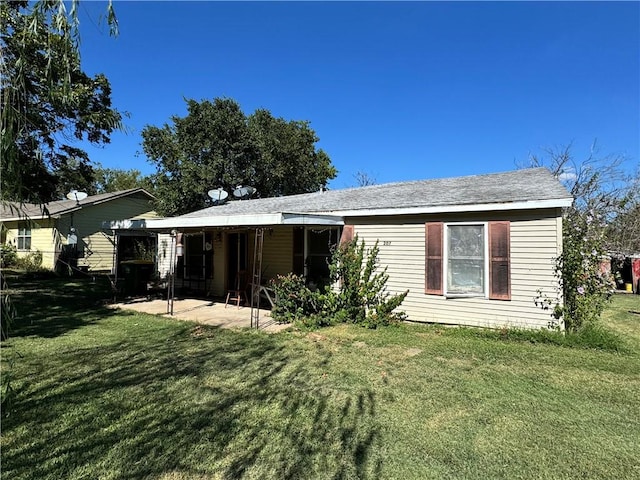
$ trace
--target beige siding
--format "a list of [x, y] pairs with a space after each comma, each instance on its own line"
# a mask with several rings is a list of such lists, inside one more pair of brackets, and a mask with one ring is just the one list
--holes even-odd
[[262, 271], [264, 277], [263, 281], [274, 278], [278, 275], [286, 274], [292, 271], [293, 267], [293, 231], [291, 227], [277, 227], [265, 231], [263, 249]]
[[[514, 326], [532, 328], [546, 327], [550, 319], [549, 313], [535, 306], [534, 299], [539, 288], [551, 295], [556, 284], [553, 269], [554, 259], [561, 251], [561, 223], [558, 210], [554, 209], [545, 212], [515, 213], [511, 215], [502, 214], [479, 216], [432, 217], [414, 218], [408, 223], [399, 223], [397, 218], [377, 219], [352, 219], [356, 234], [370, 246], [379, 239], [379, 264], [386, 267], [389, 275], [388, 288], [391, 293], [410, 291], [401, 307], [412, 321], [470, 325], [488, 327]], [[482, 298], [445, 298], [424, 293], [425, 244], [424, 223], [431, 220], [446, 221], [485, 221], [507, 219], [511, 221], [511, 301], [490, 300]]]
[[[280, 274], [285, 274], [291, 272], [293, 260], [292, 253], [293, 236], [291, 227], [278, 226], [265, 229], [264, 237], [262, 269], [263, 275], [263, 283]], [[213, 229], [213, 247], [214, 251], [213, 258], [213, 279], [209, 288], [209, 293], [214, 296], [225, 296], [227, 289], [227, 271], [228, 233], [248, 233], [248, 261], [249, 275], [252, 274], [254, 256], [255, 230], [233, 230]], [[171, 239], [169, 234], [158, 234], [158, 271], [161, 276], [167, 276], [170, 269], [170, 255]], [[176, 284], [180, 284], [179, 279]]]
[[91, 270], [112, 270], [114, 258], [114, 245], [115, 239], [111, 231], [101, 229], [104, 221], [132, 218], [152, 218], [157, 215], [150, 209], [150, 205], [147, 199], [132, 197], [124, 197], [100, 204], [87, 207], [72, 214], [64, 216], [59, 222], [59, 229], [63, 237], [64, 244], [72, 221], [78, 235], [78, 243], [84, 250], [84, 256], [78, 260], [78, 266], [87, 266]]
[[[41, 220], [33, 220], [31, 223], [31, 250], [18, 250], [18, 256], [23, 257], [37, 251], [42, 252], [42, 264], [43, 268], [54, 269], [55, 261], [60, 250], [60, 240], [54, 219], [43, 219]], [[16, 221], [3, 222], [6, 232], [6, 243], [10, 243], [17, 246], [18, 224], [20, 223]]]
[[170, 263], [172, 254], [171, 250], [172, 246], [172, 240], [169, 234], [161, 233], [157, 235], [157, 269], [160, 277], [163, 278], [167, 277], [170, 271]]
[[222, 234], [221, 230], [214, 230], [213, 240], [214, 238], [213, 247], [214, 252], [213, 255], [213, 279], [211, 285], [211, 291], [212, 295], [220, 297], [226, 294], [226, 243], [223, 241], [224, 237]]
[[[110, 231], [103, 231], [102, 226], [102, 221], [132, 218], [152, 218], [157, 216], [151, 209], [147, 196], [130, 196], [109, 201], [98, 205], [86, 206], [80, 210], [63, 216], [58, 219], [41, 219], [32, 221], [31, 234], [32, 238], [31, 251], [39, 250], [43, 256], [43, 266], [51, 269], [55, 268], [56, 261], [62, 250], [63, 245], [67, 245], [67, 238], [72, 225], [76, 230], [78, 235], [78, 244], [84, 253], [83, 257], [78, 260], [78, 266], [86, 266], [93, 270], [107, 270], [111, 271], [113, 266], [114, 238]], [[15, 244], [18, 231], [18, 221], [4, 222], [7, 242]], [[20, 251], [19, 256], [26, 256], [29, 251]]]

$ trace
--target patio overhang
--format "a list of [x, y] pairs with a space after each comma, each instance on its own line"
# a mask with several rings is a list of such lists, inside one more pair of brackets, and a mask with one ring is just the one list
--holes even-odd
[[211, 228], [248, 227], [266, 227], [279, 225], [300, 226], [344, 226], [344, 220], [342, 216], [336, 215], [287, 212], [273, 213], [234, 215], [198, 216], [187, 216], [140, 220], [130, 219], [103, 222], [103, 228], [113, 230], [138, 230], [169, 231], [173, 229]]

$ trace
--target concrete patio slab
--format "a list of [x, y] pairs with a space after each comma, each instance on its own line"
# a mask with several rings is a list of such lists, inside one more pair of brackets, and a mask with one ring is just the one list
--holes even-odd
[[[231, 304], [225, 307], [225, 301], [207, 300], [188, 298], [174, 300], [173, 311], [173, 316], [167, 313], [168, 308], [167, 300], [159, 299], [149, 299], [139, 298], [111, 304], [110, 307], [163, 316], [169, 318], [192, 321], [197, 323], [225, 328], [251, 328], [251, 308], [247, 306], [237, 307]], [[259, 322], [259, 329], [271, 333], [277, 332], [285, 329], [290, 325], [277, 323], [270, 317], [270, 310], [260, 309]]]

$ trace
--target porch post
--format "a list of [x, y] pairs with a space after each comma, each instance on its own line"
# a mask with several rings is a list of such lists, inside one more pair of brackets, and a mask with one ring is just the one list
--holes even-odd
[[170, 258], [169, 269], [169, 276], [167, 284], [167, 313], [173, 316], [174, 304], [175, 280], [175, 265], [177, 257], [177, 230], [172, 230], [170, 235], [171, 237], [171, 244], [169, 254]]

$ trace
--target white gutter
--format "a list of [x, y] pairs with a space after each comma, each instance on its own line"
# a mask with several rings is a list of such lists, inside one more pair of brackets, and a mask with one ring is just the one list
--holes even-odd
[[103, 222], [102, 228], [116, 230], [141, 229], [153, 230], [216, 227], [268, 226], [279, 225], [322, 225], [333, 226], [345, 225], [342, 217], [333, 215], [293, 213], [270, 213], [264, 214], [222, 215], [195, 217], [172, 217], [157, 219], [135, 220], [120, 220]]
[[379, 216], [407, 215], [449, 213], [458, 213], [492, 211], [523, 210], [570, 207], [573, 202], [573, 198], [567, 197], [560, 199], [514, 202], [477, 204], [455, 205], [426, 206], [393, 208], [341, 210], [328, 211], [318, 213], [333, 215], [340, 215], [344, 217]]

